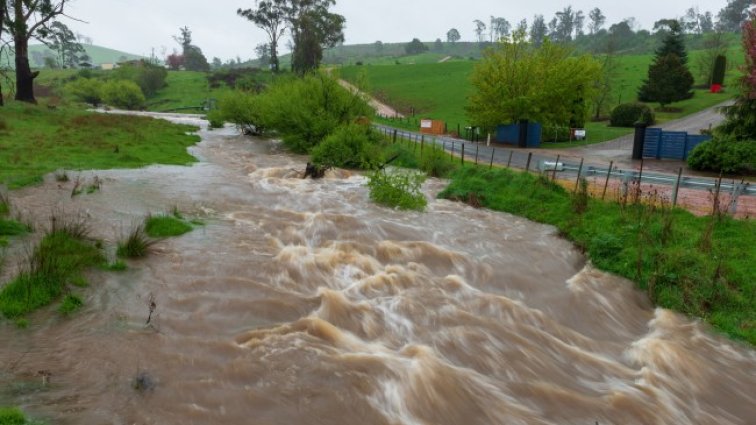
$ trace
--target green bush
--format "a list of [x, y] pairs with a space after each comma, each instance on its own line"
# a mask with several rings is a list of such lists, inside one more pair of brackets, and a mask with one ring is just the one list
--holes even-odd
[[67, 84], [63, 91], [77, 100], [83, 102], [93, 105], [95, 107], [99, 106], [102, 101], [103, 88], [103, 84], [100, 80], [85, 78], [79, 78]]
[[434, 144], [425, 147], [420, 163], [420, 169], [427, 173], [430, 177], [445, 177], [456, 168], [456, 161], [452, 161], [447, 153], [443, 149], [438, 147]]
[[365, 169], [370, 169], [381, 165], [384, 161], [380, 146], [380, 137], [370, 126], [357, 124], [349, 124], [337, 128], [334, 132], [312, 150], [311, 155], [312, 162], [321, 167], [331, 167]]
[[137, 110], [143, 108], [145, 103], [145, 97], [140, 88], [137, 84], [131, 81], [123, 80], [113, 80], [104, 84], [102, 90], [102, 98], [105, 103], [112, 106], [129, 110]]
[[216, 122], [221, 120], [233, 123], [239, 127], [248, 130], [254, 130], [254, 132], [261, 133], [265, 127], [263, 120], [262, 107], [262, 97], [251, 93], [241, 93], [237, 92], [225, 96], [220, 99], [218, 112], [213, 111], [213, 118]]
[[133, 82], [139, 86], [143, 94], [148, 97], [154, 96], [159, 90], [167, 85], [166, 80], [168, 73], [164, 67], [153, 65], [145, 62], [141, 62], [136, 64], [125, 64], [112, 71], [111, 77], [116, 80], [125, 80]]
[[717, 138], [700, 144], [690, 154], [688, 160], [688, 165], [692, 168], [696, 170], [720, 172], [730, 174], [753, 174], [756, 170], [756, 141], [736, 141], [725, 138]]
[[214, 129], [223, 128], [225, 121], [222, 110], [216, 109], [209, 112], [206, 117], [209, 123], [209, 127]]
[[260, 96], [262, 104], [260, 109], [266, 128], [275, 130], [290, 149], [297, 153], [308, 153], [337, 128], [342, 125], [354, 122], [359, 117], [372, 116], [374, 112], [361, 95], [355, 94], [342, 87], [334, 77], [324, 73], [313, 73], [301, 78], [281, 78]]
[[119, 243], [117, 249], [117, 256], [124, 258], [141, 258], [147, 256], [151, 246], [155, 244], [155, 241], [149, 238], [144, 229], [144, 224], [140, 224], [135, 226], [126, 238]]
[[404, 210], [415, 210], [420, 211], [424, 210], [427, 205], [427, 200], [421, 190], [421, 186], [425, 179], [425, 175], [414, 172], [386, 172], [381, 169], [370, 174], [368, 184], [370, 191], [370, 199], [377, 204]]
[[645, 104], [641, 103], [627, 103], [616, 106], [611, 114], [610, 125], [616, 127], [632, 127], [638, 123], [649, 126], [655, 124], [655, 116], [652, 108]]

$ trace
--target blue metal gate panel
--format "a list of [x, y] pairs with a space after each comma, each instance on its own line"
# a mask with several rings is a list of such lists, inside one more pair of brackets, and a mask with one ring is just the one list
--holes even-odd
[[519, 141], [519, 125], [515, 124], [511, 124], [509, 125], [500, 125], [496, 127], [495, 141], [500, 143], [504, 143], [512, 145], [517, 145]]
[[662, 130], [658, 128], [647, 128], [645, 134], [644, 144], [643, 149], [643, 157], [657, 157], [658, 152], [661, 142]]
[[538, 148], [540, 147], [542, 132], [542, 125], [539, 123], [529, 123], [528, 127], [527, 148]]
[[686, 141], [688, 136], [687, 132], [662, 132], [661, 143], [658, 153], [657, 158], [674, 159], [678, 159], [680, 160], [684, 159]]

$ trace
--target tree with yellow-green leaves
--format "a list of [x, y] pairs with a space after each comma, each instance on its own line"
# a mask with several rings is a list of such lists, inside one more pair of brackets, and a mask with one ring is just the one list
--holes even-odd
[[526, 120], [538, 122], [545, 125], [581, 127], [590, 112], [586, 99], [593, 99], [596, 88], [595, 82], [601, 78], [601, 64], [590, 55], [576, 56], [566, 46], [554, 44], [547, 39], [539, 47], [527, 41], [526, 33], [520, 30], [485, 53], [483, 58], [476, 66], [471, 77], [474, 91], [468, 100], [467, 113], [473, 124], [486, 128], [492, 128], [497, 125]]

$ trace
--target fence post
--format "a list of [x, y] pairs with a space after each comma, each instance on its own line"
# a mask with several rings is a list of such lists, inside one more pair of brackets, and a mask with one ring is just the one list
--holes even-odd
[[479, 147], [480, 146], [476, 145], [475, 162], [476, 167], [478, 164]]
[[552, 181], [555, 181], [556, 174], [559, 161], [561, 156], [559, 155], [558, 155], [556, 160], [552, 174]]
[[493, 163], [494, 162], [495, 148], [492, 148], [492, 151], [491, 156], [489, 169], [492, 169]]
[[577, 175], [576, 184], [574, 191], [574, 193], [576, 193], [579, 185], [582, 171], [584, 163], [584, 158], [581, 158], [581, 160], [578, 171]]
[[466, 144], [462, 143], [461, 152], [461, 165], [464, 166], [465, 150], [465, 145]]
[[397, 140], [398, 131], [395, 129], [394, 128], [393, 135], [393, 144], [396, 144]]
[[424, 148], [424, 134], [422, 137], [421, 135], [420, 153], [421, 160], [423, 158]]
[[680, 187], [683, 168], [679, 167], [678, 175], [675, 186], [673, 190], [673, 199], [672, 206], [674, 207], [676, 206], [678, 201], [679, 187]]
[[514, 151], [510, 150], [510, 152], [507, 164], [507, 168], [509, 168], [511, 167], [511, 163]]
[[634, 142], [633, 143], [632, 159], [637, 160], [642, 159], [643, 155], [643, 151], [645, 139], [646, 130], [647, 126], [643, 124], [639, 124], [635, 126]]
[[605, 199], [606, 191], [607, 193], [608, 183], [612, 172], [613, 166], [613, 161], [610, 161], [610, 165], [608, 170], [604, 188], [603, 190], [602, 199], [603, 200]]
[[743, 178], [740, 183], [733, 185], [733, 191], [731, 197], [730, 207], [729, 210], [730, 214], [734, 217], [737, 212], [738, 200], [740, 196], [745, 189], [748, 184]]
[[644, 160], [645, 159], [641, 158], [641, 162], [638, 179], [639, 190], [642, 183], [642, 179], [644, 166]]
[[455, 144], [456, 143], [452, 141], [452, 144], [450, 152], [450, 161], [453, 161], [453, 156]]
[[529, 169], [532, 158], [532, 152], [530, 152], [528, 156], [527, 162], [526, 165], [526, 170], [525, 168], [526, 173], [529, 172]]

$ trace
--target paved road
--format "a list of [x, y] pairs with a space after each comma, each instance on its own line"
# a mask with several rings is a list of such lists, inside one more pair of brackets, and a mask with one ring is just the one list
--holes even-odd
[[[565, 155], [581, 157], [588, 157], [608, 161], [612, 160], [620, 163], [629, 164], [630, 158], [632, 154], [633, 134], [606, 142], [575, 148], [562, 149], [561, 152]], [[700, 134], [701, 130], [711, 128], [719, 124], [724, 120], [724, 116], [719, 112], [719, 108], [733, 102], [729, 101], [716, 106], [682, 118], [667, 122], [655, 128], [661, 128], [666, 131], [684, 131], [693, 134]]]

